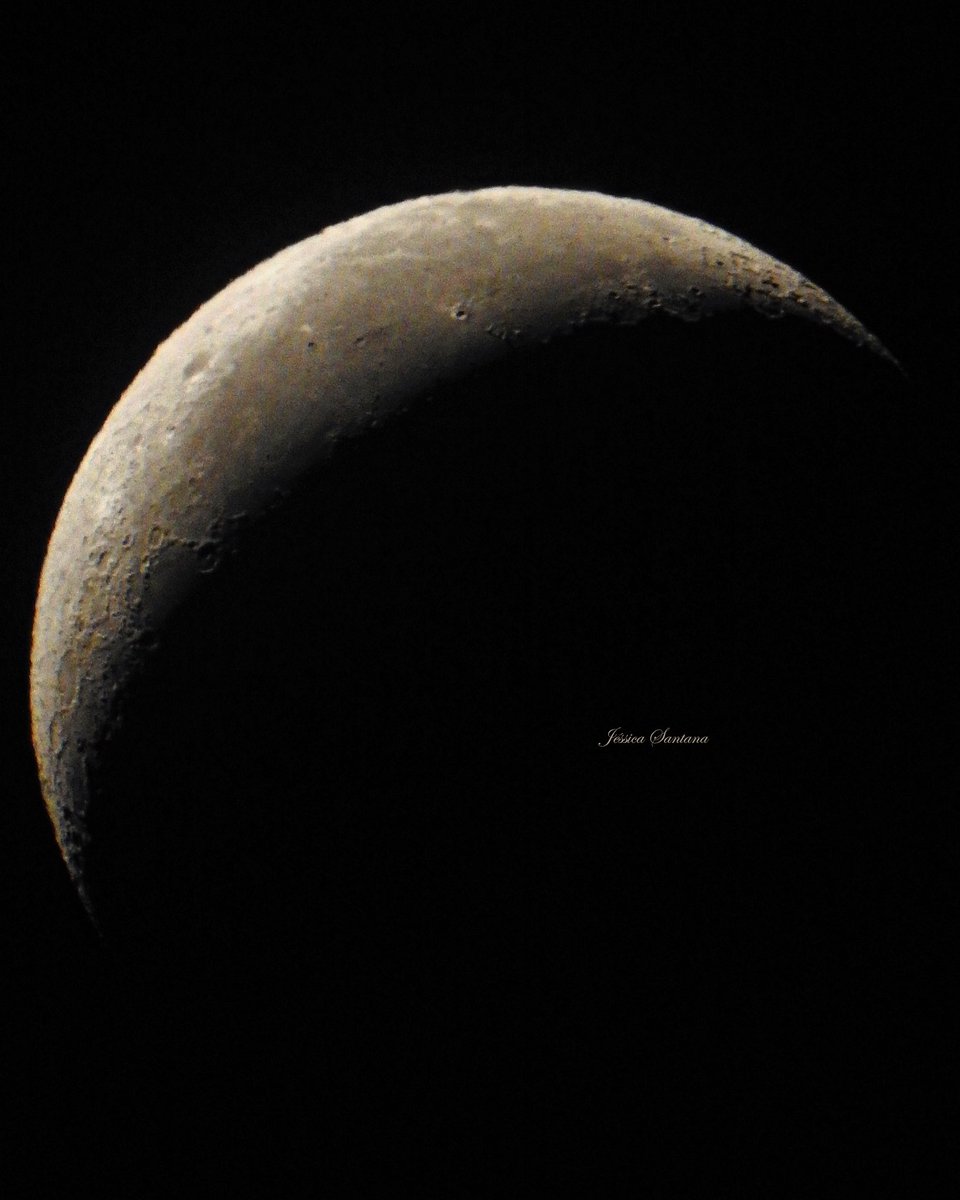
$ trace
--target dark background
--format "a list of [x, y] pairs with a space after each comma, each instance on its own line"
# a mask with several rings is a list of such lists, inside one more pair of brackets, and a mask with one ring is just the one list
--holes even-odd
[[[562, 18], [471, 10], [436, 26], [370, 16], [157, 21], [86, 14], [17, 29], [7, 74], [10, 326], [3, 663], [6, 800], [2, 810], [3, 1076], [13, 1118], [3, 1128], [9, 1195], [47, 1195], [78, 1173], [106, 1196], [230, 1186], [268, 1195], [352, 1194], [405, 1181], [442, 1194], [528, 1194], [608, 1176], [601, 1190], [736, 1184], [746, 1194], [794, 1177], [847, 1190], [875, 1170], [913, 1191], [921, 1174], [946, 1179], [937, 1132], [949, 867], [939, 682], [946, 653], [946, 361], [937, 327], [941, 186], [927, 137], [941, 119], [934, 32], [874, 15], [868, 27], [784, 16]], [[161, 339], [228, 281], [278, 249], [358, 212], [416, 195], [502, 183], [554, 185], [641, 197], [726, 227], [806, 273], [857, 315], [905, 365], [907, 382], [820, 338], [770, 323], [675, 330], [627, 348], [604, 337], [480, 381], [458, 398], [464, 417], [444, 420], [442, 404], [341, 459], [317, 530], [303, 512], [264, 539], [260, 577], [216, 581], [206, 605], [225, 616], [190, 692], [177, 679], [204, 636], [195, 628], [132, 720], [125, 767], [148, 795], [200, 785], [218, 819], [249, 780], [277, 803], [238, 823], [223, 902], [202, 950], [181, 947], [182, 910], [167, 906], [149, 939], [98, 941], [70, 887], [42, 808], [28, 736], [28, 630], [46, 539], [73, 471], [108, 411]], [[284, 759], [270, 672], [244, 676], [244, 696], [218, 724], [206, 702], [242, 644], [245, 662], [301, 662], [284, 702], [312, 712]], [[322, 602], [356, 656], [332, 665], [306, 646], [280, 648], [269, 630], [301, 628], [331, 571], [347, 571], [341, 595]], [[339, 749], [323, 769], [361, 804], [359, 818], [318, 804], [314, 737], [334, 725]], [[710, 734], [709, 747], [596, 747], [613, 726]], [[307, 847], [322, 833], [334, 852], [313, 886]], [[427, 596], [435, 634], [416, 617], [431, 575], [458, 581]], [[313, 568], [288, 568], [309, 527]], [[487, 418], [512, 412], [510, 397], [528, 401], [514, 428]], [[377, 605], [382, 571], [402, 602]]]

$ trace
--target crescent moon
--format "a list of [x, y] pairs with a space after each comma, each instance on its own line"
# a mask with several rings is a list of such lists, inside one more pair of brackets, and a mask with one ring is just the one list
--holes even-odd
[[129, 681], [172, 612], [219, 560], [241, 515], [255, 517], [291, 490], [305, 472], [328, 460], [339, 442], [370, 427], [432, 389], [509, 355], [516, 345], [543, 343], [597, 323], [635, 325], [657, 311], [687, 321], [738, 309], [817, 322], [885, 358], [891, 357], [851, 314], [804, 276], [728, 232], [650, 203], [592, 193], [535, 188], [507, 187], [425, 197], [377, 210], [326, 230], [273, 256], [222, 290], [164, 342], [113, 409], [75, 474], [52, 533], [39, 587], [32, 646], [31, 683], [32, 731], [43, 794], [66, 865], [89, 909], [83, 878], [94, 769], [104, 754]]

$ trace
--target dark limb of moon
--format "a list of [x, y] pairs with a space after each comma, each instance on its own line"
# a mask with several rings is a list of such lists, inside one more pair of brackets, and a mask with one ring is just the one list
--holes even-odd
[[[110, 775], [110, 745], [135, 681], [208, 576], [225, 579], [224, 561], [252, 527], [299, 487], [322, 488], [323, 473], [342, 458], [344, 445], [421, 399], [566, 336], [591, 337], [596, 329], [662, 325], [740, 312], [813, 321], [885, 356], [877, 341], [830, 297], [796, 272], [729, 234], [644, 202], [543, 189], [507, 188], [415, 200], [348, 221], [277, 255], [223, 290], [163, 344], [112, 412], [73, 480], [50, 542], [37, 604], [32, 667], [33, 732], [44, 795], [67, 865], [89, 904], [86, 872], [98, 824], [111, 824], [96, 805], [124, 805], [127, 815], [138, 811], [136, 794], [117, 795], [101, 781]], [[344, 678], [343, 664], [330, 661], [329, 678]], [[148, 852], [149, 869], [163, 872], [159, 857]], [[169, 840], [154, 830], [157, 847]], [[144, 831], [154, 817], [143, 810]]]

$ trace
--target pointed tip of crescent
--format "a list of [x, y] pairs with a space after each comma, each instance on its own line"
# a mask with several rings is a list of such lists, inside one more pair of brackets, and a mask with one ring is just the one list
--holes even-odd
[[868, 347], [878, 354], [880, 358], [887, 362], [898, 371], [901, 377], [906, 381], [910, 378], [909, 374], [903, 365], [886, 347], [882, 342], [873, 335], [869, 334], [867, 343]]
[[876, 355], [879, 359], [893, 367], [905, 381], [909, 377], [908, 373], [901, 363], [876, 335], [870, 332], [855, 318], [845, 310], [842, 310], [849, 326], [841, 331], [847, 336], [853, 339], [858, 346]]

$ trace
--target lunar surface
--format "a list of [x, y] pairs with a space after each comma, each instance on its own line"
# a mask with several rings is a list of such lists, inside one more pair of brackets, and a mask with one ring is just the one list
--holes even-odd
[[137, 797], [103, 794], [96, 784], [123, 718], [127, 694], [148, 660], [164, 652], [166, 630], [187, 599], [239, 549], [241, 558], [248, 530], [297, 491], [298, 481], [335, 460], [341, 448], [453, 383], [532, 348], [576, 339], [594, 329], [714, 321], [736, 312], [823, 326], [882, 358], [890, 356], [856, 319], [810, 280], [729, 233], [649, 203], [594, 194], [535, 188], [508, 187], [427, 197], [372, 211], [286, 249], [227, 286], [164, 342], [115, 406], [77, 471], [53, 530], [39, 588], [32, 654], [32, 728], [43, 793], [66, 864], [89, 909], [97, 906], [87, 887], [87, 862], [95, 841], [96, 805], [137, 806]]

